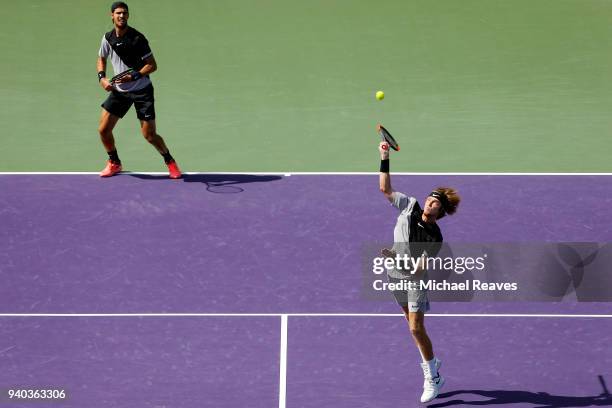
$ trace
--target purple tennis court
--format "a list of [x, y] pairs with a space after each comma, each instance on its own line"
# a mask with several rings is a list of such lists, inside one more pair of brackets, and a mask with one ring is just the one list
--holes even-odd
[[[0, 175], [0, 211], [4, 223], [0, 233], [0, 367], [0, 389], [46, 387], [67, 389], [68, 399], [45, 406], [163, 407], [240, 406], [263, 407], [360, 407], [415, 406], [422, 384], [418, 365], [419, 357], [399, 309], [390, 297], [388, 302], [367, 301], [362, 295], [362, 243], [392, 241], [396, 212], [378, 191], [378, 175], [187, 174], [180, 182], [145, 174], [126, 174], [104, 181], [93, 175], [20, 175]], [[557, 407], [612, 405], [606, 385], [610, 378], [612, 318], [610, 302], [499, 302], [433, 303], [428, 325], [447, 380], [442, 395], [429, 406], [487, 405]], [[439, 221], [446, 241], [459, 242], [612, 242], [612, 176], [456, 176], [393, 176], [394, 187], [422, 200], [435, 185], [453, 185], [463, 194], [459, 214]], [[26, 402], [9, 402], [11, 407], [27, 406]]]

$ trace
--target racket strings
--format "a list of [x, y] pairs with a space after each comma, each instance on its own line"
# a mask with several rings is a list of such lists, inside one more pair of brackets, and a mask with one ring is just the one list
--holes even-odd
[[395, 139], [393, 137], [388, 131], [388, 130], [381, 125], [378, 125], [378, 131], [381, 136], [382, 140], [388, 143], [390, 147], [394, 150], [399, 151], [399, 145]]

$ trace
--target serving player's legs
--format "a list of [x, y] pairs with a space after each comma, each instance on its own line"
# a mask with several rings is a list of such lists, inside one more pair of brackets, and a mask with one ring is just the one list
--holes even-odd
[[402, 308], [409, 324], [410, 331], [415, 343], [419, 350], [424, 361], [429, 361], [434, 358], [433, 347], [430, 339], [426, 331], [424, 321], [424, 312], [409, 312], [408, 307], [402, 305]]
[[424, 389], [421, 398], [421, 402], [428, 402], [437, 397], [439, 390], [444, 383], [444, 378], [437, 372], [441, 362], [435, 358], [431, 341], [426, 331], [424, 321], [425, 316], [423, 312], [410, 312], [407, 306], [401, 306], [408, 321], [410, 330], [413, 338], [421, 354], [423, 361], [421, 364], [424, 376]]
[[168, 167], [171, 178], [181, 178], [181, 173], [174, 159], [171, 155], [167, 147], [163, 138], [157, 133], [155, 120], [140, 120], [141, 128], [141, 132], [145, 139], [163, 156], [164, 160]]
[[103, 177], [109, 177], [121, 171], [121, 162], [118, 156], [114, 139], [113, 130], [120, 117], [112, 114], [103, 108], [102, 110], [98, 130], [100, 137], [102, 143], [109, 156], [109, 159], [106, 166], [100, 174]]

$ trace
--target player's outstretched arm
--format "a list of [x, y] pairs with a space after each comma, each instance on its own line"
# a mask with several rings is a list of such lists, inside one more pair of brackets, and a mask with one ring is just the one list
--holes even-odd
[[393, 203], [393, 199], [392, 195], [394, 191], [391, 186], [390, 176], [389, 171], [389, 144], [386, 142], [380, 142], [379, 146], [379, 150], [381, 157], [381, 162], [379, 180], [379, 186], [380, 190], [389, 201]]

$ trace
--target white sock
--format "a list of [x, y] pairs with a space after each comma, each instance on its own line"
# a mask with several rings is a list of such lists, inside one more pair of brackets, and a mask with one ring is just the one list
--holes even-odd
[[424, 362], [428, 365], [432, 378], [435, 378], [438, 374], [436, 366], [436, 361], [435, 357], [429, 361]]
[[425, 358], [423, 353], [419, 347], [418, 349], [420, 354], [423, 362], [425, 363], [427, 362], [426, 358]]

